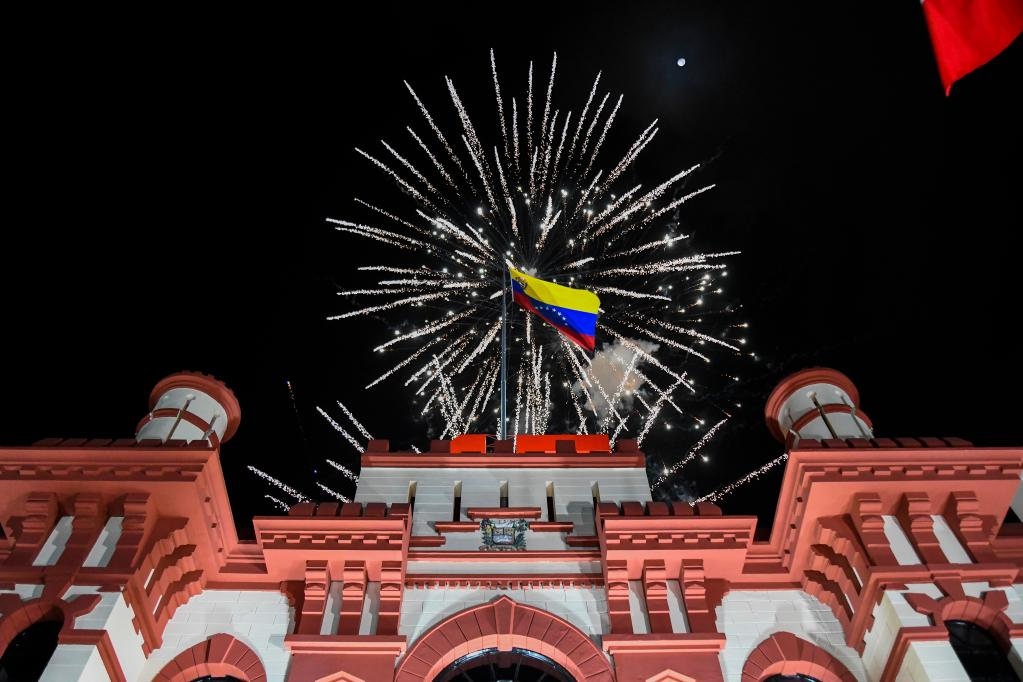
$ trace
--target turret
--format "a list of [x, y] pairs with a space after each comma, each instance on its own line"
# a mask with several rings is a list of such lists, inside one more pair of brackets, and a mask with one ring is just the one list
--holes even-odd
[[859, 409], [859, 392], [850, 379], [838, 371], [827, 368], [812, 368], [797, 372], [783, 379], [769, 396], [765, 409], [765, 416], [769, 430], [780, 441], [790, 446], [798, 439], [808, 438], [819, 439], [843, 439], [856, 438], [869, 439], [873, 437], [872, 424], [868, 416]]
[[153, 389], [150, 396], [150, 412], [139, 424], [136, 431], [136, 441], [157, 440], [165, 442], [172, 439], [189, 441], [208, 440], [215, 446], [230, 439], [237, 429], [240, 421], [240, 406], [233, 392], [222, 382], [211, 376], [195, 372], [179, 372], [164, 378]]

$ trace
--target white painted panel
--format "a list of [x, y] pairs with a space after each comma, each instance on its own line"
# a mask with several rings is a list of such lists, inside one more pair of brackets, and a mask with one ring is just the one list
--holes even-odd
[[945, 641], [918, 641], [910, 644], [905, 656], [896, 681], [915, 682], [970, 682], [970, 679], [949, 642]]
[[440, 574], [449, 575], [499, 574], [536, 574], [567, 573], [580, 574], [585, 573], [601, 575], [601, 566], [599, 561], [539, 561], [529, 562], [504, 559], [505, 560], [459, 562], [411, 560], [407, 562], [406, 571], [407, 575], [421, 575]]
[[650, 634], [650, 628], [643, 584], [642, 580], [629, 580], [629, 600], [631, 620], [634, 634]]
[[321, 623], [320, 635], [336, 635], [340, 621], [340, 612], [342, 601], [342, 596], [341, 592], [343, 581], [331, 581], [326, 601], [323, 619]]
[[107, 567], [122, 533], [123, 517], [116, 516], [109, 518], [83, 563], [84, 567]]
[[726, 644], [720, 656], [725, 682], [741, 682], [743, 666], [753, 649], [769, 636], [777, 632], [790, 632], [824, 649], [847, 667], [859, 682], [866, 682], [868, 678], [858, 652], [846, 645], [843, 627], [829, 607], [810, 595], [798, 590], [749, 591], [737, 590], [729, 593], [716, 609], [718, 631], [726, 634]]
[[39, 681], [44, 682], [109, 682], [110, 679], [98, 650], [95, 645], [79, 645], [59, 644], [53, 654]]
[[428, 630], [446, 618], [468, 608], [489, 602], [501, 596], [505, 596], [517, 602], [541, 609], [567, 621], [577, 627], [599, 645], [600, 636], [610, 631], [606, 597], [602, 587], [592, 588], [544, 588], [515, 590], [468, 588], [406, 588], [403, 594], [401, 614], [399, 624], [399, 634], [406, 636], [409, 647]]
[[145, 664], [144, 642], [140, 633], [136, 631], [134, 624], [135, 614], [120, 592], [100, 591], [99, 586], [82, 586], [76, 585], [70, 587], [63, 596], [63, 600], [71, 602], [85, 595], [99, 594], [100, 603], [89, 612], [75, 619], [75, 627], [80, 629], [105, 630], [108, 634], [120, 665], [128, 680], [137, 680]]
[[1023, 639], [1019, 638], [1014, 638], [1010, 640], [1011, 646], [1008, 657], [1011, 665], [1018, 676], [1023, 680]]
[[379, 581], [371, 581], [367, 583], [358, 635], [375, 635], [378, 621], [380, 606], [380, 596], [381, 590]]
[[275, 591], [235, 590], [205, 590], [178, 608], [164, 630], [162, 646], [152, 652], [138, 680], [152, 680], [166, 663], [183, 651], [215, 634], [224, 633], [234, 636], [251, 648], [259, 657], [267, 673], [267, 682], [284, 682], [291, 655], [284, 644], [284, 637], [293, 631], [294, 613], [285, 596]]
[[63, 552], [72, 531], [73, 516], [62, 516], [57, 523], [32, 563], [33, 566], [51, 566], [56, 564]]
[[922, 563], [905, 532], [896, 518], [890, 515], [883, 515], [884, 531], [892, 551], [899, 565], [917, 565]]
[[[507, 468], [503, 469], [463, 468], [459, 469], [368, 467], [362, 471], [355, 498], [357, 502], [403, 503], [407, 501], [409, 481], [417, 481], [416, 503], [413, 518], [413, 535], [436, 535], [431, 522], [452, 520], [453, 486], [456, 480], [462, 481], [461, 520], [466, 520], [465, 509], [476, 506], [498, 506], [501, 481], [508, 481], [509, 506], [538, 507], [545, 515], [547, 482], [554, 483], [557, 520], [576, 522], [576, 535], [594, 535], [592, 494], [593, 483], [598, 481], [603, 501], [649, 501], [651, 497], [645, 470], [641, 468], [587, 469], [544, 468], [540, 469]], [[567, 549], [558, 533], [533, 540], [537, 548]], [[466, 549], [473, 539], [447, 534], [448, 542], [438, 550], [456, 551]], [[556, 542], [557, 546], [546, 546]]]
[[943, 516], [939, 515], [931, 515], [934, 522], [934, 533], [938, 540], [941, 549], [950, 563], [961, 564], [968, 564], [973, 562], [970, 556], [952, 530]]
[[931, 625], [928, 617], [913, 610], [904, 597], [905, 592], [917, 592], [933, 596], [942, 594], [932, 585], [911, 584], [905, 591], [887, 590], [883, 592], [880, 602], [874, 607], [873, 614], [874, 620], [870, 630], [865, 634], [864, 643], [863, 662], [870, 680], [879, 680], [886, 665], [899, 630], [904, 627], [922, 627]]
[[673, 633], [688, 633], [689, 629], [687, 619], [683, 594], [679, 581], [675, 579], [666, 580], [667, 586], [667, 603], [672, 626]]

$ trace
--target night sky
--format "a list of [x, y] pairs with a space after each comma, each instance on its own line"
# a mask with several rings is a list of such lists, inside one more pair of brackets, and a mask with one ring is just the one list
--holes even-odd
[[[852, 377], [879, 436], [960, 436], [982, 445], [1021, 445], [1018, 231], [1023, 224], [1022, 41], [944, 95], [918, 0], [881, 3], [772, 3], [690, 2], [566, 6], [466, 5], [463, 11], [385, 6], [338, 16], [117, 16], [12, 21], [6, 29], [18, 39], [5, 68], [5, 245], [2, 262], [5, 366], [0, 443], [19, 446], [46, 437], [126, 437], [133, 434], [154, 383], [182, 368], [212, 373], [233, 388], [242, 406], [241, 428], [222, 455], [240, 534], [251, 534], [249, 516], [274, 512], [245, 464], [254, 464], [312, 493], [318, 479], [350, 496], [354, 488], [321, 462], [327, 456], [356, 468], [358, 456], [313, 410], [342, 399], [376, 436], [426, 447], [426, 436], [399, 381], [364, 392], [361, 387], [389, 366], [369, 350], [391, 332], [380, 322], [326, 322], [324, 317], [347, 309], [334, 293], [361, 261], [362, 241], [337, 235], [322, 219], [352, 215], [352, 196], [385, 188], [385, 180], [352, 150], [396, 138], [419, 116], [401, 81], [409, 79], [449, 130], [456, 124], [442, 76], [452, 75], [475, 118], [493, 123], [488, 48], [495, 48], [505, 87], [521, 90], [530, 58], [544, 84], [553, 50], [559, 59], [555, 97], [571, 108], [584, 101], [597, 69], [608, 89], [626, 94], [610, 147], [618, 153], [655, 117], [662, 130], [634, 171], [648, 186], [693, 163], [704, 162], [699, 181], [719, 186], [686, 205], [682, 217], [699, 245], [744, 251], [729, 268], [729, 297], [740, 305], [758, 361], [739, 367], [742, 381], [727, 390], [744, 407], [683, 478], [691, 491], [708, 492], [782, 453], [763, 425], [763, 402], [780, 377], [811, 365], [833, 366]], [[727, 513], [758, 513], [769, 526], [781, 477], [778, 469], [721, 502]], [[653, 437], [648, 450], [672, 462], [698, 437], [697, 432]], [[290, 403], [286, 380], [294, 384], [298, 414]]]

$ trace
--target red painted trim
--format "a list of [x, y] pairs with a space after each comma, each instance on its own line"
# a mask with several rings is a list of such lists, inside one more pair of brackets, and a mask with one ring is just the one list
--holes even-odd
[[289, 634], [284, 637], [285, 646], [294, 654], [368, 653], [378, 653], [398, 656], [406, 651], [406, 637], [402, 635], [309, 635]]
[[1007, 654], [1010, 648], [1012, 639], [1023, 636], [1023, 624], [1013, 623], [1004, 613], [1008, 605], [1008, 599], [1002, 590], [992, 590], [985, 592], [982, 599], [967, 597], [963, 591], [961, 577], [941, 577], [934, 580], [946, 596], [938, 601], [921, 593], [906, 593], [905, 598], [914, 610], [928, 616], [935, 625], [916, 627], [904, 627], [899, 630], [879, 682], [894, 682], [901, 670], [906, 653], [913, 642], [922, 641], [948, 641], [949, 634], [944, 623], [950, 620], [964, 620], [973, 623], [992, 634]]
[[[446, 542], [446, 538], [442, 536], [410, 536], [409, 541], [409, 547], [438, 547], [443, 546]], [[474, 524], [474, 528], [478, 529], [478, 524]]]
[[518, 469], [543, 468], [645, 468], [645, 454], [634, 452], [609, 454], [601, 453], [566, 454], [552, 455], [541, 453], [509, 454], [494, 454], [466, 453], [454, 454], [422, 453], [385, 453], [367, 452], [361, 457], [362, 467], [425, 468], [505, 468]]
[[266, 672], [257, 654], [243, 642], [227, 634], [216, 634], [180, 653], [163, 667], [152, 682], [191, 682], [197, 678], [205, 676], [223, 677], [232, 676], [244, 682], [266, 682]]
[[473, 574], [468, 575], [438, 574], [406, 574], [405, 581], [406, 587], [424, 589], [455, 587], [477, 587], [487, 589], [523, 589], [553, 587], [586, 588], [605, 585], [602, 573], [504, 574]]
[[571, 547], [584, 547], [599, 546], [599, 539], [596, 535], [590, 536], [569, 535], [564, 538], [566, 544]]
[[521, 551], [408, 551], [408, 561], [498, 561], [502, 562], [515, 561], [536, 561], [540, 560], [559, 561], [601, 561], [601, 554], [600, 550], [525, 550]]
[[416, 641], [399, 663], [394, 675], [394, 682], [421, 682], [434, 679], [444, 667], [464, 654], [490, 647], [506, 652], [516, 647], [537, 652], [550, 658], [566, 669], [576, 682], [614, 682], [615, 677], [608, 660], [587, 635], [570, 623], [543, 610], [515, 602], [503, 595], [490, 603], [465, 609], [437, 624]]
[[611, 447], [609, 436], [605, 434], [573, 435], [546, 434], [540, 435], [521, 434], [517, 437], [515, 444], [517, 453], [535, 453], [558, 454], [557, 445], [558, 441], [569, 441], [573, 443], [577, 454], [604, 453], [611, 453]]
[[107, 631], [103, 630], [75, 630], [70, 632], [60, 634], [58, 640], [59, 644], [86, 645], [96, 646], [105, 669], [111, 682], [127, 682], [121, 666]]
[[898, 632], [889, 654], [881, 676], [877, 682], [893, 682], [897, 677], [909, 648], [913, 642], [934, 641], [948, 641], [949, 633], [942, 623], [941, 625], [916, 627], [902, 627]]
[[479, 531], [481, 525], [477, 522], [452, 521], [448, 522], [438, 521], [433, 523], [435, 530], [439, 533], [463, 533]]
[[727, 644], [724, 633], [656, 633], [646, 635], [626, 634], [616, 635], [612, 634], [604, 635], [601, 640], [603, 649], [613, 656], [621, 654], [639, 653], [658, 654], [719, 653]]
[[154, 408], [162, 394], [177, 388], [187, 388], [200, 391], [210, 396], [220, 404], [227, 414], [228, 424], [221, 442], [227, 442], [235, 433], [240, 422], [241, 412], [240, 406], [235, 395], [224, 383], [209, 375], [196, 372], [179, 372], [166, 377], [156, 384], [150, 395], [150, 409]]
[[750, 654], [743, 668], [742, 682], [761, 682], [774, 675], [807, 675], [823, 682], [857, 682], [856, 678], [845, 666], [826, 651], [815, 645], [788, 632], [780, 632], [772, 635], [759, 644]]
[[792, 374], [780, 381], [767, 400], [764, 413], [768, 428], [776, 439], [780, 442], [784, 442], [784, 434], [782, 434], [778, 419], [780, 410], [785, 401], [801, 388], [818, 383], [832, 384], [840, 388], [848, 395], [858, 410], [860, 401], [858, 391], [852, 381], [845, 375], [833, 369], [819, 367], [803, 370]]
[[542, 320], [552, 326], [567, 338], [575, 343], [588, 352], [592, 354], [595, 349], [595, 336], [585, 334], [571, 327], [558, 323], [537, 309], [530, 298], [526, 294], [519, 292], [513, 292], [513, 301], [528, 311], [536, 315]]
[[558, 521], [534, 521], [529, 524], [529, 530], [536, 532], [558, 532], [569, 533], [573, 531], [574, 527], [574, 522]]
[[[213, 447], [219, 447], [220, 441], [215, 430], [212, 429], [210, 424], [195, 414], [187, 411], [181, 412], [180, 410], [171, 408], [161, 408], [150, 413], [142, 418], [136, 428], [136, 434], [147, 424], [157, 419], [166, 418], [175, 419], [181, 413], [181, 420], [186, 422], [196, 427], [203, 433], [209, 432], [209, 437], [210, 442]], [[167, 442], [172, 443], [178, 440], [184, 440], [171, 437]]]
[[[825, 414], [834, 414], [839, 413], [848, 414], [862, 419], [869, 428], [873, 430], [872, 422], [866, 414], [847, 405], [835, 403], [831, 403], [826, 405], [822, 405], [822, 409]], [[790, 435], [793, 431], [797, 432], [816, 419], [820, 418], [820, 414], [817, 410], [812, 410], [803, 415], [792, 424], [790, 428]]]
[[540, 507], [476, 507], [467, 509], [466, 514], [472, 520], [488, 519], [539, 519], [542, 514]]

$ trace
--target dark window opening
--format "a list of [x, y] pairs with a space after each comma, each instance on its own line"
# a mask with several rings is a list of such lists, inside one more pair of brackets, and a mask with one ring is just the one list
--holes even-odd
[[510, 651], [502, 652], [495, 648], [475, 652], [456, 660], [439, 673], [434, 682], [575, 682], [574, 678], [561, 666], [547, 657], [525, 649], [514, 648]]
[[454, 485], [454, 493], [453, 504], [452, 521], [460, 521], [461, 517], [461, 481], [456, 481]]
[[508, 481], [502, 481], [500, 488], [500, 508], [509, 508], [508, 487]]
[[945, 625], [949, 632], [949, 641], [972, 682], [1019, 682], [1020, 679], [1011, 665], [1006, 654], [989, 631], [971, 622], [959, 620], [946, 621]]
[[0, 659], [0, 682], [34, 682], [40, 679], [58, 644], [58, 635], [63, 623], [63, 617], [58, 611], [51, 616], [30, 625], [15, 636], [11, 641]]
[[409, 484], [408, 496], [409, 512], [410, 516], [414, 513], [415, 499], [416, 499], [417, 483], [416, 481], [411, 481]]
[[552, 522], [556, 520], [556, 511], [554, 497], [554, 486], [553, 482], [547, 482], [547, 520]]

